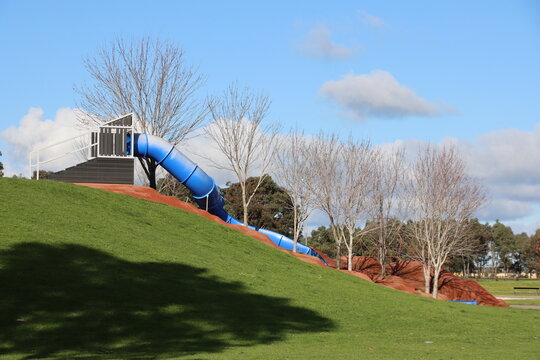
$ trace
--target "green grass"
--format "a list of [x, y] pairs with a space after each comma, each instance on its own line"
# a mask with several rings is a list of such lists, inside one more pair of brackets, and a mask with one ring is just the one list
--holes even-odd
[[504, 301], [510, 305], [533, 305], [540, 306], [540, 299], [536, 300], [534, 299], [531, 299], [527, 300], [506, 300]]
[[0, 355], [2, 359], [296, 359], [537, 359], [540, 348], [540, 311], [474, 306], [429, 299], [382, 287], [343, 273], [310, 265], [233, 230], [178, 209], [100, 190], [46, 181], [0, 179]]
[[493, 280], [477, 280], [482, 286], [495, 295], [507, 295], [524, 296], [539, 295], [533, 290], [521, 290], [515, 294], [513, 287], [540, 287], [540, 280], [526, 279], [520, 280], [501, 280], [497, 281]]

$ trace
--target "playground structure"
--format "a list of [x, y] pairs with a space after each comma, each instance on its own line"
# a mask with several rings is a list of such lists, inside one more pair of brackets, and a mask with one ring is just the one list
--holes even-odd
[[[38, 149], [30, 153], [30, 177], [35, 169], [37, 180], [42, 165], [74, 154], [78, 164], [72, 167], [60, 166], [61, 170], [54, 173], [48, 173], [43, 177], [59, 181], [75, 183], [121, 193], [169, 205], [190, 211], [235, 228], [260, 241], [271, 244], [288, 251], [293, 250], [294, 240], [271, 230], [247, 226], [227, 213], [223, 206], [225, 202], [215, 181], [177, 148], [160, 137], [137, 132], [134, 126], [131, 114], [125, 116], [103, 123], [93, 130], [62, 142]], [[398, 261], [385, 265], [387, 276], [380, 276], [382, 265], [369, 256], [353, 256], [352, 271], [347, 271], [347, 258], [342, 256], [339, 270], [380, 285], [417, 295], [431, 296], [422, 292], [424, 285], [424, 277], [421, 263], [413, 261]], [[133, 185], [135, 158], [148, 158], [153, 160], [189, 189], [199, 208], [185, 203], [175, 198], [164, 196], [151, 189]], [[439, 279], [439, 298], [472, 304], [508, 307], [505, 302], [496, 298], [474, 281], [462, 279], [444, 270]], [[304, 261], [320, 266], [336, 267], [337, 261], [301, 243], [297, 243], [297, 257]], [[44, 156], [52, 148], [56, 150]], [[70, 141], [76, 144], [66, 145]]]
[[[135, 157], [153, 159], [181, 183], [189, 189], [199, 208], [204, 210], [230, 224], [243, 225], [243, 223], [228, 214], [224, 208], [225, 201], [215, 181], [176, 147], [159, 137], [144, 133], [136, 133], [133, 122], [132, 113], [99, 125], [96, 129], [52, 145], [32, 151], [29, 156], [30, 178], [35, 168], [38, 181], [40, 170], [42, 165], [72, 154], [84, 154], [85, 161], [74, 166], [47, 176], [50, 179], [67, 182], [126, 183], [133, 182], [133, 161]], [[289, 250], [293, 250], [294, 241], [286, 236], [267, 229], [254, 227], [248, 225], [248, 227], [268, 236], [277, 246]], [[51, 159], [42, 159], [42, 154], [49, 149], [66, 145], [69, 141], [78, 143], [75, 149], [69, 148], [65, 151], [56, 151]], [[297, 251], [317, 258], [326, 265], [328, 264], [315, 250], [299, 242], [297, 242]]]

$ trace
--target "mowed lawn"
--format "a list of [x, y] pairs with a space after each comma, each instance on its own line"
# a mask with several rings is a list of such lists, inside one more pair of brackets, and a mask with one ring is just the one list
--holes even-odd
[[494, 295], [531, 296], [538, 295], [536, 290], [518, 290], [518, 292], [514, 293], [514, 287], [535, 287], [540, 288], [540, 280], [534, 279], [507, 280], [500, 280], [496, 281], [491, 279], [487, 280], [478, 280], [479, 284], [480, 284]]
[[[540, 287], [540, 280], [534, 279], [506, 280], [499, 280], [497, 281], [489, 279], [487, 280], [477, 280], [480, 284], [496, 296], [530, 297], [540, 296], [540, 294], [535, 290], [520, 290], [514, 291], [513, 287]], [[521, 299], [517, 300], [503, 300], [510, 305], [529, 305], [540, 306], [540, 299]]]
[[313, 266], [231, 229], [178, 209], [96, 189], [47, 181], [0, 179], [0, 285], [0, 359], [342, 359], [537, 359], [540, 352], [540, 311], [476, 306], [433, 300], [383, 287], [337, 271]]

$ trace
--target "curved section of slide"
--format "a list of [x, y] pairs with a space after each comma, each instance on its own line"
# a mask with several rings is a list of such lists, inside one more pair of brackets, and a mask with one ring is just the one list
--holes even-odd
[[[243, 225], [243, 223], [233, 217], [223, 209], [224, 200], [217, 186], [212, 178], [174, 146], [162, 138], [148, 134], [130, 134], [127, 139], [128, 153], [133, 145], [133, 156], [153, 159], [154, 160], [191, 191], [193, 197], [200, 208], [207, 211], [211, 214], [217, 216], [224, 221], [233, 224]], [[249, 226], [251, 228], [266, 235], [279, 247], [289, 250], [293, 249], [294, 241], [287, 237], [271, 230]], [[317, 257], [325, 264], [324, 259], [313, 249], [299, 242], [297, 244], [297, 251], [309, 255]]]

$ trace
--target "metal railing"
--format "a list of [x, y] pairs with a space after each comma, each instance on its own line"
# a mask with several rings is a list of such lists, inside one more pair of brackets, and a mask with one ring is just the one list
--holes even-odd
[[[86, 161], [96, 158], [133, 158], [133, 147], [128, 154], [126, 140], [127, 134], [134, 132], [134, 127], [133, 114], [130, 113], [108, 121], [100, 125], [94, 129], [56, 143], [45, 146], [34, 150], [29, 153], [29, 178], [32, 179], [34, 168], [36, 172], [36, 179], [39, 180], [40, 172], [43, 165], [60, 159], [73, 154], [79, 153], [83, 154]], [[42, 156], [45, 151], [56, 148], [71, 142], [74, 144], [68, 151], [64, 151], [50, 159], [42, 159]], [[83, 144], [81, 145], [77, 144], [77, 140], [84, 143], [87, 138], [91, 139], [89, 145]], [[84, 154], [88, 149], [88, 155]]]

